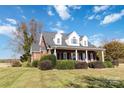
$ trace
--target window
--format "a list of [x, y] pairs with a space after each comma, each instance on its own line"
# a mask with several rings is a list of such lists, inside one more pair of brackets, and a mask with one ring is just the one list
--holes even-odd
[[72, 44], [77, 44], [77, 40], [76, 37], [73, 37], [71, 41]]
[[60, 44], [60, 38], [57, 39], [57, 44]]
[[65, 51], [63, 54], [63, 59], [67, 59], [67, 53]]
[[84, 42], [84, 46], [86, 46], [87, 45], [85, 40]]
[[85, 53], [83, 53], [83, 60], [85, 60], [86, 56], [85, 58]]
[[74, 52], [72, 52], [71, 55], [71, 59], [74, 60], [76, 59], [76, 56]]

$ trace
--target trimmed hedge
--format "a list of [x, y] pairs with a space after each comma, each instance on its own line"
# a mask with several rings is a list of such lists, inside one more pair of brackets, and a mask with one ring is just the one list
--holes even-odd
[[15, 62], [12, 62], [12, 67], [21, 67], [22, 66], [21, 62], [17, 61], [13, 61]]
[[102, 63], [104, 62], [89, 62], [88, 64], [89, 68], [105, 68], [104, 64]]
[[88, 67], [88, 63], [84, 62], [76, 62], [75, 64], [75, 68], [78, 69], [87, 69]]
[[59, 69], [74, 69], [75, 67], [75, 61], [73, 60], [61, 60], [57, 61], [57, 63], [56, 68]]
[[52, 54], [48, 54], [50, 55], [45, 55], [41, 57], [40, 61], [49, 60], [52, 62], [52, 67], [55, 67], [56, 65], [56, 56]]
[[51, 60], [44, 60], [38, 63], [38, 68], [42, 70], [48, 70], [52, 69], [52, 64]]
[[37, 67], [38, 65], [39, 60], [38, 62], [38, 60], [34, 60], [32, 63], [32, 67]]
[[104, 62], [103, 63], [106, 68], [113, 68], [114, 66], [111, 61], [106, 61]]

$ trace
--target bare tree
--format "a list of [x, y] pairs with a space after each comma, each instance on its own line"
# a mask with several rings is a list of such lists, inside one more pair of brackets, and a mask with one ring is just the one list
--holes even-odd
[[17, 30], [14, 32], [13, 33], [14, 38], [10, 41], [11, 48], [15, 53], [19, 53], [22, 54], [21, 59], [23, 59], [24, 57], [25, 61], [30, 61], [27, 59], [30, 59], [30, 54], [29, 56], [31, 48], [31, 47], [33, 43], [37, 42], [37, 36], [39, 33], [40, 31], [41, 33], [42, 25], [36, 21], [34, 20], [36, 19], [31, 19], [29, 23], [27, 24], [24, 22], [23, 22], [19, 24], [18, 23]]

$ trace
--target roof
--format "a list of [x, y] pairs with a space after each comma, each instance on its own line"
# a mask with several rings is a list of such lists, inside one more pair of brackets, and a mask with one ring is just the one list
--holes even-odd
[[40, 32], [38, 36], [37, 34], [36, 42], [33, 42], [31, 50], [34, 51], [39, 51], [40, 49], [39, 43], [40, 39]]
[[[50, 47], [59, 46], [57, 47], [64, 46], [68, 46], [65, 41], [68, 37], [68, 36], [70, 33], [69, 34], [63, 33], [62, 34], [62, 45], [56, 45], [53, 40], [54, 39], [56, 34], [58, 33], [56, 32], [45, 32], [47, 31], [43, 32], [42, 33], [43, 38], [44, 36], [45, 42], [48, 48], [50, 45]], [[38, 39], [36, 43], [33, 43], [32, 47], [32, 51], [37, 51], [41, 49], [39, 48], [43, 49], [39, 46], [40, 36], [39, 34]], [[87, 48], [91, 48], [95, 48], [94, 44], [93, 46], [89, 41], [88, 44]], [[80, 44], [79, 48], [80, 47], [85, 48], [87, 47], [85, 47]], [[80, 36], [80, 41], [81, 39], [81, 38], [84, 36]], [[73, 47], [75, 47], [74, 45]], [[76, 48], [78, 48], [77, 46]]]

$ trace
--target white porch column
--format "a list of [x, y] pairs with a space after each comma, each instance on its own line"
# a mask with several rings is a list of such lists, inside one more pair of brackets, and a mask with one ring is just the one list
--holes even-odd
[[75, 50], [76, 62], [78, 59], [78, 57], [77, 50]]
[[54, 49], [54, 55], [57, 57], [56, 49]]
[[100, 52], [102, 53], [102, 62], [104, 62], [104, 51]]
[[85, 61], [88, 62], [88, 51], [86, 50], [85, 52], [87, 53], [85, 53], [86, 55], [85, 58], [86, 56]]

